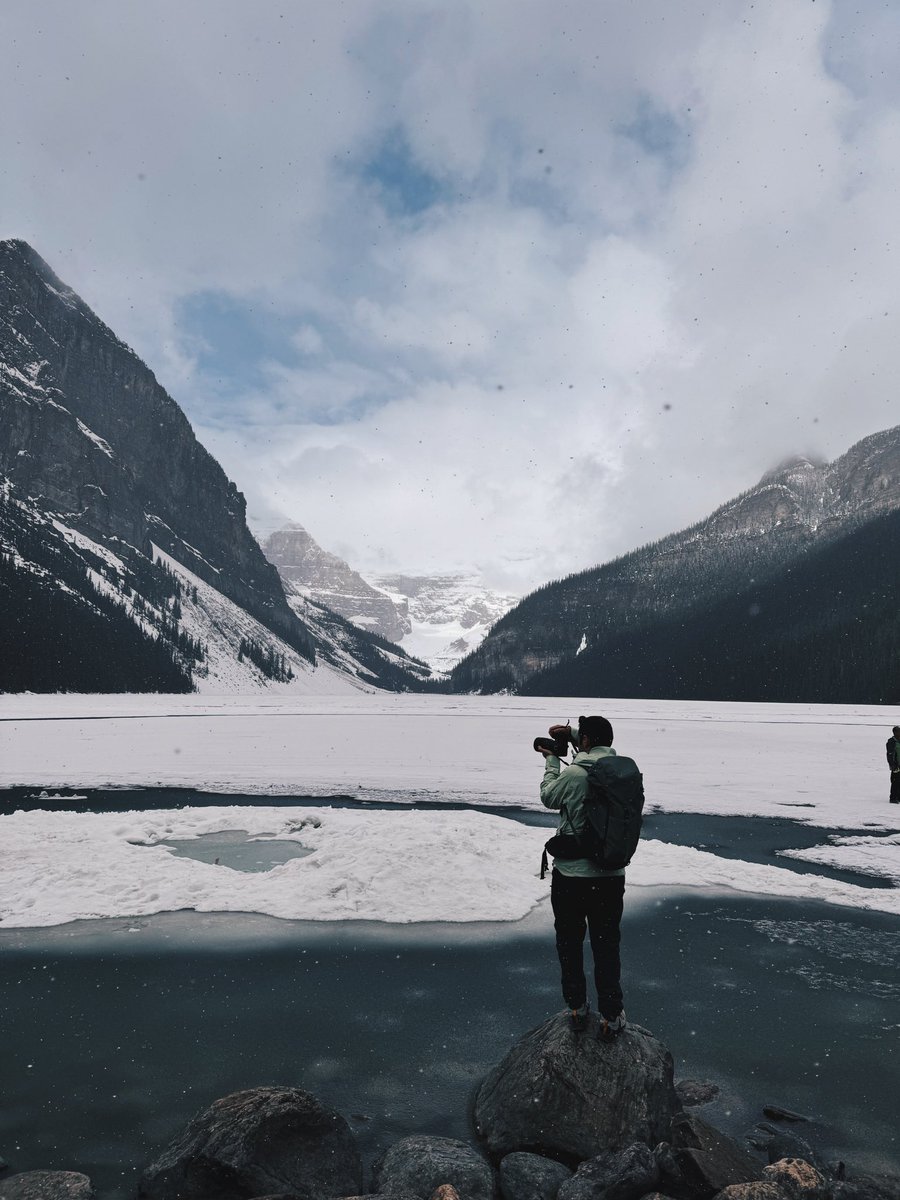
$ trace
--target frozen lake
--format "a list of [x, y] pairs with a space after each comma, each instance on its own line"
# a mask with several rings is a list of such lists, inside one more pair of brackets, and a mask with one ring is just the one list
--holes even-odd
[[367, 1158], [393, 1138], [418, 1129], [467, 1137], [466, 1104], [472, 1085], [519, 1034], [560, 1006], [546, 883], [536, 873], [549, 818], [536, 799], [542, 764], [529, 745], [553, 721], [591, 710], [611, 716], [618, 750], [637, 758], [649, 793], [645, 838], [629, 874], [624, 935], [627, 1011], [672, 1047], [681, 1077], [710, 1076], [724, 1088], [709, 1117], [740, 1137], [759, 1119], [762, 1104], [777, 1103], [815, 1118], [800, 1132], [863, 1167], [900, 1170], [893, 1097], [900, 1083], [900, 810], [888, 806], [883, 746], [896, 714], [873, 708], [374, 696], [252, 702], [230, 698], [0, 696], [0, 940], [3, 1002], [9, 1025], [0, 1151], [15, 1167], [80, 1166], [108, 1195], [132, 1195], [134, 1172], [201, 1106], [232, 1089], [273, 1081], [306, 1086], [346, 1113], [362, 1138]]

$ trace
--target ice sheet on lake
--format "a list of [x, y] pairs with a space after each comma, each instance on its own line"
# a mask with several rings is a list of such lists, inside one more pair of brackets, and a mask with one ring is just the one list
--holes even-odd
[[[182, 909], [210, 912], [252, 912], [287, 918], [317, 920], [364, 919], [394, 922], [431, 921], [511, 920], [523, 916], [547, 890], [535, 876], [539, 849], [534, 830], [475, 811], [449, 812], [320, 810], [237, 806], [116, 814], [19, 812], [2, 819], [3, 832], [9, 859], [0, 883], [0, 926], [43, 926], [80, 918], [145, 915]], [[176, 855], [159, 842], [181, 840], [230, 829], [297, 842], [313, 852], [254, 875]]]
[[868, 875], [890, 879], [900, 888], [900, 834], [867, 836], [836, 836], [830, 844], [800, 849], [785, 850], [781, 852], [784, 856]]
[[[792, 853], [797, 858], [900, 881], [900, 806], [889, 806], [884, 741], [897, 714], [875, 706], [794, 705], [464, 696], [356, 695], [350, 696], [0, 696], [0, 787], [187, 787], [211, 792], [323, 796], [343, 794], [400, 806], [419, 800], [539, 807], [538, 788], [544, 762], [531, 749], [531, 740], [551, 723], [594, 711], [612, 718], [618, 751], [634, 756], [644, 773], [648, 810], [794, 820], [825, 829], [872, 832]], [[171, 864], [168, 851], [129, 847], [100, 816], [81, 815], [72, 826], [52, 823], [49, 814], [0, 818], [0, 847], [18, 837], [35, 874], [22, 876], [23, 863], [6, 872], [30, 897], [28, 904], [4, 883], [5, 922], [52, 923], [77, 915], [136, 914], [186, 906], [323, 918], [357, 916], [387, 921], [518, 919], [547, 892], [535, 877], [535, 865], [545, 833], [475, 813], [398, 813], [328, 814], [314, 855], [240, 884], [199, 864]], [[737, 888], [767, 895], [802, 896], [896, 912], [900, 889], [868, 889], [775, 867], [729, 861], [696, 850], [644, 843], [629, 876], [631, 882]], [[94, 836], [111, 872], [102, 885], [92, 864], [79, 882], [74, 854], [94, 863]], [[59, 901], [40, 895], [40, 871], [46, 869], [60, 891]], [[257, 831], [279, 836], [287, 809], [279, 809]], [[132, 891], [114, 872], [139, 871]], [[157, 814], [140, 818], [154, 830]]]
[[[549, 879], [539, 879], [540, 852], [549, 831], [477, 811], [309, 809], [234, 806], [128, 813], [18, 812], [1, 819], [6, 862], [0, 877], [0, 927], [48, 926], [85, 918], [140, 916], [183, 909], [205, 912], [248, 912], [300, 920], [372, 920], [401, 923], [435, 921], [516, 921], [549, 895]], [[870, 889], [768, 865], [726, 860], [703, 850], [644, 840], [628, 873], [629, 885], [693, 886], [809, 899], [900, 913], [900, 890]], [[176, 855], [161, 842], [195, 838], [225, 830], [245, 830], [252, 836], [296, 841], [312, 853], [254, 875]]]
[[608, 714], [616, 730], [615, 747], [636, 759], [643, 771], [649, 806], [668, 811], [791, 818], [809, 824], [858, 831], [865, 826], [900, 832], [900, 806], [889, 806], [884, 742], [897, 714], [874, 706], [802, 705], [505, 697], [356, 694], [345, 696], [0, 696], [0, 787], [183, 787], [215, 792], [299, 795], [349, 795], [405, 803], [418, 799], [539, 806], [537, 791], [543, 763], [530, 744], [554, 722], [592, 711]]

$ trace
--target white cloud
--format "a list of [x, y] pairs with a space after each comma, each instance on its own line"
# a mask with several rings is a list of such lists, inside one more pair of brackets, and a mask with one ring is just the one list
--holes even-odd
[[[200, 434], [242, 488], [261, 527], [292, 517], [359, 567], [411, 569], [477, 564], [497, 583], [520, 588], [589, 564], [697, 518], [795, 450], [837, 455], [855, 439], [894, 422], [891, 406], [900, 358], [894, 213], [900, 163], [900, 93], [883, 77], [890, 18], [838, 3], [698, 3], [499, 0], [495, 3], [306, 5], [199, 0], [191, 5], [45, 2], [39, 14], [23, 0], [4, 6], [2, 34], [12, 53], [0, 81], [0, 106], [18, 116], [0, 135], [3, 236], [25, 236], [146, 359], [198, 423]], [[203, 331], [177, 324], [180, 301], [217, 291], [287, 323], [283, 352], [258, 365], [264, 386], [226, 389], [204, 369]], [[431, 207], [387, 203], [389, 189], [372, 185], [380, 146], [398, 137], [439, 198]]]

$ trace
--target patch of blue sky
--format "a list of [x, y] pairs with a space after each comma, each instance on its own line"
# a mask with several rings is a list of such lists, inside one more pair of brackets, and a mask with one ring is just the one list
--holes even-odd
[[265, 380], [265, 365], [274, 361], [293, 366], [303, 361], [304, 354], [295, 334], [304, 323], [295, 315], [288, 316], [225, 293], [205, 291], [191, 294], [179, 303], [176, 317], [180, 328], [193, 353], [200, 371], [227, 392], [244, 391], [260, 386]]
[[[337, 329], [295, 314], [285, 315], [225, 293], [201, 291], [182, 300], [177, 311], [179, 325], [192, 350], [201, 380], [209, 386], [196, 389], [192, 398], [186, 398], [190, 414], [207, 427], [231, 429], [245, 425], [282, 424], [297, 421], [328, 425], [357, 422], [392, 399], [406, 385], [398, 376], [396, 363], [359, 363], [357, 351]], [[296, 378], [296, 391], [279, 386], [272, 369], [280, 366]]]
[[374, 152], [357, 170], [364, 183], [375, 189], [385, 210], [392, 216], [415, 216], [438, 204], [447, 201], [452, 194], [447, 185], [426, 169], [417, 161], [402, 130], [395, 128], [388, 132]]
[[517, 208], [529, 208], [537, 210], [550, 221], [562, 226], [578, 218], [578, 211], [573, 207], [572, 198], [562, 176], [553, 176], [550, 169], [545, 175], [535, 177], [522, 174], [511, 177], [508, 186], [509, 201]]

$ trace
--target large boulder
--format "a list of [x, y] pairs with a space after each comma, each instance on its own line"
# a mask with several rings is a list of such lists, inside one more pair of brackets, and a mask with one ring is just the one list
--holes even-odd
[[361, 1160], [354, 1135], [344, 1118], [299, 1088], [269, 1086], [234, 1093], [219, 1100], [194, 1118], [142, 1175], [138, 1194], [148, 1200], [236, 1200], [288, 1193], [304, 1200], [320, 1200], [361, 1192]]
[[624, 1150], [607, 1152], [582, 1163], [572, 1178], [560, 1188], [558, 1200], [639, 1200], [654, 1189], [660, 1178], [660, 1171], [652, 1151], [644, 1143], [636, 1143]]
[[682, 1113], [672, 1121], [671, 1149], [678, 1171], [681, 1189], [697, 1200], [706, 1200], [731, 1185], [763, 1181], [763, 1165], [738, 1143], [691, 1114]]
[[94, 1193], [91, 1181], [86, 1175], [72, 1171], [33, 1170], [16, 1174], [0, 1181], [0, 1200], [92, 1200]]
[[555, 1200], [562, 1184], [572, 1175], [571, 1169], [556, 1161], [530, 1152], [514, 1152], [505, 1156], [500, 1163], [499, 1170], [500, 1189], [503, 1200]]
[[462, 1200], [493, 1200], [494, 1182], [492, 1167], [473, 1147], [459, 1140], [429, 1135], [411, 1135], [392, 1145], [373, 1166], [372, 1191], [382, 1193], [410, 1193], [422, 1200], [429, 1200], [437, 1188], [444, 1184], [451, 1184]]
[[670, 1052], [646, 1030], [630, 1025], [613, 1042], [598, 1041], [599, 1019], [592, 1013], [586, 1031], [575, 1034], [565, 1013], [554, 1016], [522, 1037], [483, 1081], [476, 1096], [474, 1115], [476, 1129], [494, 1155], [501, 1156], [515, 1150], [530, 1150], [575, 1161], [590, 1159], [608, 1150], [620, 1150], [638, 1141], [652, 1146], [667, 1137], [672, 1117], [681, 1110], [673, 1082], [673, 1061]]

